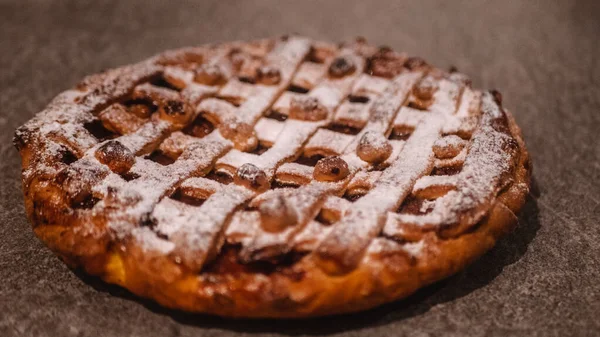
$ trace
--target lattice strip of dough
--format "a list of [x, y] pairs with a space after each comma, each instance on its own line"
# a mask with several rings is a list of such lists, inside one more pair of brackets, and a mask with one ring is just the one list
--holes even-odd
[[[324, 155], [337, 155], [341, 154], [348, 143], [352, 140], [353, 136], [350, 136], [325, 129], [319, 129], [316, 135], [314, 135], [309, 143], [305, 148], [305, 155], [310, 156], [317, 154]], [[314, 168], [310, 166], [294, 163], [285, 163], [278, 167], [275, 177], [277, 182], [287, 185], [304, 185], [310, 183], [312, 179]], [[365, 176], [369, 177], [368, 181], [374, 182], [375, 177], [379, 177], [380, 171], [373, 171], [369, 172], [363, 171], [358, 171], [352, 178], [346, 189], [350, 195], [361, 195], [373, 185], [366, 182]], [[310, 149], [310, 144], [314, 138], [318, 137], [318, 133], [322, 131], [330, 132], [339, 136], [343, 136], [344, 140], [339, 143], [332, 139], [328, 144], [324, 138], [322, 144], [314, 149]], [[387, 167], [395, 160], [400, 153], [405, 142], [393, 140], [390, 142], [393, 149], [392, 154], [383, 163], [379, 164], [382, 167]]]
[[[265, 85], [254, 85], [252, 90], [253, 92], [252, 102], [248, 101], [237, 108], [230, 104], [221, 100], [215, 99], [208, 99], [201, 102], [198, 106], [197, 113], [203, 113], [213, 124], [218, 124], [223, 122], [232, 123], [250, 121], [252, 126], [255, 120], [254, 117], [246, 118], [250, 115], [262, 114], [268, 107], [271, 101], [288, 85], [293, 73], [301, 62], [309, 50], [309, 42], [305, 39], [294, 38], [286, 42], [281, 42], [276, 45], [274, 49], [266, 58], [266, 64], [275, 67], [280, 71], [281, 77], [279, 84], [271, 86]], [[170, 156], [175, 157], [182, 152], [184, 147], [196, 141], [192, 137], [188, 137], [176, 132], [163, 142], [161, 150]], [[228, 165], [217, 164], [218, 169]]]
[[[290, 243], [295, 235], [303, 230], [310, 219], [314, 218], [328, 195], [341, 194], [355, 173], [361, 168], [365, 168], [367, 164], [358, 158], [355, 153], [358, 142], [355, 138], [351, 144], [346, 147], [345, 154], [342, 158], [348, 163], [352, 173], [346, 178], [336, 183], [326, 183], [312, 180], [308, 185], [302, 186], [286, 195], [286, 203], [296, 214], [301, 215], [295, 225], [285, 228], [282, 232], [275, 233], [263, 231], [244, 246], [243, 251], [247, 258], [263, 258], [281, 254], [291, 249]], [[397, 77], [381, 97], [373, 104], [371, 118], [365, 128], [374, 132], [386, 133], [398, 110], [405, 100], [414, 83], [423, 75], [419, 73], [406, 73]], [[276, 199], [278, 193], [272, 193], [268, 196]]]
[[403, 147], [405, 143], [405, 141], [401, 140], [390, 140], [390, 143], [392, 147], [392, 152], [388, 158], [380, 165], [383, 167], [387, 167], [393, 163], [397, 158], [402, 150]]
[[196, 142], [201, 138], [194, 137], [186, 134], [180, 131], [175, 131], [160, 144], [159, 148], [162, 153], [174, 159], [180, 156], [181, 154], [187, 147]]
[[465, 158], [466, 160], [467, 152], [467, 148], [463, 148], [454, 158], [438, 159], [436, 157], [435, 163], [435, 167], [438, 168], [458, 168], [463, 165]]
[[316, 155], [328, 156], [333, 155], [340, 155], [352, 140], [353, 140], [354, 136], [341, 133], [325, 129], [319, 129], [310, 139], [304, 147], [304, 155], [308, 157]]
[[[357, 68], [354, 74], [349, 75], [342, 78], [327, 78], [311, 91], [307, 95], [315, 98], [329, 110], [330, 116], [322, 121], [306, 121], [291, 119], [286, 120], [283, 124], [283, 128], [279, 133], [274, 145], [261, 155], [254, 157], [247, 162], [254, 164], [263, 169], [270, 180], [274, 175], [275, 169], [283, 162], [297, 156], [304, 143], [317, 131], [319, 127], [324, 126], [331, 117], [331, 115], [347, 95], [359, 73], [363, 71], [364, 67], [364, 61], [347, 49], [340, 52], [349, 56], [356, 60]], [[231, 172], [239, 167], [235, 164], [240, 162], [235, 157], [237, 154], [233, 152], [224, 157], [218, 162], [217, 167], [226, 171]]]
[[264, 231], [261, 227], [257, 228], [258, 233], [245, 244], [240, 252], [240, 257], [246, 261], [262, 260], [279, 256], [293, 248], [290, 244], [297, 233], [304, 229], [305, 226], [308, 222], [316, 217], [322, 205], [325, 201], [327, 195], [334, 194], [343, 187], [343, 183], [330, 183], [314, 182], [309, 185], [302, 186], [294, 190], [280, 191], [270, 194], [270, 196], [274, 196], [280, 193], [284, 193], [285, 203], [296, 219], [296, 224], [291, 224], [284, 229], [278, 232], [270, 232]]
[[437, 81], [438, 87], [436, 91], [433, 96], [433, 103], [428, 107], [427, 111], [455, 114], [458, 107], [460, 97], [464, 88], [465, 87], [463, 83], [450, 80], [446, 78], [442, 78]]
[[[45, 111], [46, 116], [54, 121], [53, 123], [45, 124], [40, 127], [40, 134], [47, 139], [44, 151], [60, 150], [61, 146], [55, 146], [51, 144], [64, 144], [80, 158], [69, 167], [61, 167], [67, 174], [72, 175], [64, 187], [65, 191], [70, 191], [77, 194], [86, 193], [92, 193], [91, 189], [108, 174], [108, 168], [98, 162], [94, 156], [95, 149], [99, 146], [98, 140], [81, 125], [87, 122], [98, 121], [92, 113], [110, 105], [115, 101], [127, 95], [141, 82], [160, 74], [160, 68], [145, 63], [135, 65], [109, 71], [102, 75], [100, 84], [92, 91], [87, 84], [98, 80], [96, 75], [85, 79], [80, 85], [81, 91], [68, 91], [58, 96]], [[45, 167], [49, 172], [54, 167]], [[28, 179], [27, 171], [24, 178]]]
[[[291, 84], [294, 86], [301, 88], [307, 91], [314, 89], [325, 77], [327, 73], [328, 66], [335, 55], [336, 49], [332, 50], [332, 54], [327, 55], [323, 58], [322, 63], [305, 62], [300, 65], [299, 71], [295, 74]], [[290, 91], [285, 91], [275, 102], [272, 107], [273, 110], [285, 116], [289, 114], [290, 101], [295, 97], [298, 98], [304, 94]]]
[[416, 196], [420, 198], [429, 199], [435, 199], [456, 188], [456, 176], [423, 176], [417, 180], [413, 188], [412, 193]]
[[[254, 192], [247, 190], [241, 191], [242, 187], [233, 186], [229, 187], [223, 187], [208, 198], [203, 205], [193, 211], [209, 215], [209, 221], [199, 222], [203, 224], [202, 232], [212, 234], [207, 236], [212, 239], [202, 242], [195, 252], [204, 256], [208, 256], [222, 240], [222, 235], [227, 224], [227, 220], [234, 210], [253, 196]], [[177, 178], [170, 179], [152, 193], [146, 204], [153, 204], [178, 182], [192, 174], [204, 174], [208, 172], [217, 158], [230, 149], [230, 143], [218, 135], [217, 131], [190, 146], [193, 153], [189, 153], [190, 147], [186, 149], [176, 162], [169, 166], [169, 169], [173, 169]], [[274, 87], [262, 86], [258, 87], [254, 103], [245, 107], [242, 105], [239, 110], [245, 109], [243, 116], [255, 114], [262, 114], [278, 93], [285, 86], [285, 82], [290, 80], [292, 73], [308, 51], [308, 41], [303, 39], [291, 39], [281, 45], [276, 46], [273, 52], [267, 56], [267, 63], [278, 66], [283, 84]], [[205, 259], [194, 259], [193, 267], [200, 268]], [[147, 184], [139, 183], [138, 191], [148, 188]], [[197, 237], [184, 230], [182, 236]], [[254, 118], [246, 118], [243, 120], [254, 121]], [[260, 105], [266, 102], [266, 106]], [[176, 249], [180, 246], [176, 244]]]
[[387, 136], [390, 130], [390, 126], [413, 86], [423, 75], [421, 72], [408, 72], [399, 75], [382, 94], [381, 98], [374, 102], [371, 108], [371, 112], [368, 123], [364, 127], [348, 146], [344, 151], [348, 154], [355, 154], [358, 145], [363, 135], [368, 132], [373, 132]]
[[393, 123], [394, 129], [403, 128], [414, 129], [423, 119], [426, 115], [426, 113], [422, 111], [406, 106], [403, 106], [400, 111], [397, 115]]
[[237, 114], [236, 107], [228, 102], [220, 99], [212, 98], [207, 98], [198, 105], [197, 109], [200, 114], [214, 125], [218, 125], [224, 121], [231, 120], [236, 120]]
[[256, 94], [258, 88], [254, 85], [249, 83], [243, 82], [236, 78], [233, 78], [229, 81], [228, 81], [218, 93], [218, 97], [231, 103], [238, 106], [245, 102], [251, 97]]
[[[126, 233], [131, 230], [131, 226], [139, 222], [142, 217], [151, 213], [154, 207], [165, 195], [174, 190], [178, 183], [192, 175], [202, 175], [208, 173], [218, 158], [231, 148], [231, 143], [220, 136], [216, 131], [187, 148], [175, 162], [167, 167], [158, 168], [154, 165], [144, 165], [144, 160], [138, 158], [133, 169], [141, 176], [123, 185], [106, 186], [106, 190], [116, 190], [116, 195], [108, 201], [104, 199], [95, 206], [100, 208], [108, 206], [107, 212], [112, 216], [111, 224], [117, 232]], [[126, 214], [110, 213], [110, 207], [117, 207], [124, 204], [128, 209]], [[141, 166], [136, 170], [135, 165]]]
[[154, 119], [149, 122], [144, 124], [134, 132], [123, 136], [118, 139], [123, 145], [129, 149], [136, 155], [141, 155], [149, 153], [159, 146], [163, 139], [167, 137], [171, 131], [172, 124], [167, 121], [159, 119]]
[[[166, 66], [163, 72], [163, 76], [167, 82], [181, 90], [182, 96], [193, 105], [197, 104], [205, 97], [214, 95], [222, 88], [219, 82], [212, 85], [198, 83], [194, 81], [195, 74], [193, 71], [176, 66]], [[214, 67], [220, 71], [224, 81], [229, 80], [233, 75], [233, 71], [231, 63], [227, 57], [236, 43], [204, 51], [205, 59], [202, 65], [206, 67]]]
[[57, 143], [62, 144], [74, 151], [76, 155], [80, 157], [89, 149], [96, 145], [98, 141], [92, 134], [81, 125], [67, 123], [60, 126], [53, 130], [46, 133], [46, 136], [51, 140]]
[[288, 87], [295, 73], [310, 49], [310, 40], [303, 38], [292, 37], [285, 42], [277, 44], [274, 48], [265, 58], [265, 64], [273, 67], [279, 70], [280, 74], [280, 80], [279, 84], [270, 86], [258, 84], [254, 86], [260, 90], [239, 106], [238, 114], [249, 124], [253, 125], [273, 103], [278, 96]]
[[[322, 121], [314, 122], [291, 120], [287, 120], [274, 146], [261, 156], [261, 160], [264, 166], [272, 175], [277, 165], [281, 162], [297, 154], [302, 145], [322, 126], [326, 123]], [[352, 85], [364, 68], [364, 61], [350, 50], [342, 50], [340, 55], [345, 55], [354, 60], [357, 68], [353, 74], [345, 76], [342, 78], [326, 78], [316, 87], [308, 93], [308, 96], [314, 97], [327, 108], [330, 113], [326, 121], [331, 119], [337, 108], [349, 93]]]
[[[137, 155], [139, 155], [151, 152], [158, 147], [164, 139], [182, 126], [175, 127], [172, 123], [159, 119], [152, 119], [134, 131], [119, 138], [119, 141]], [[196, 104], [206, 97], [213, 94], [218, 90], [218, 86], [208, 86], [196, 84], [189, 78], [183, 78], [179, 77], [175, 80], [175, 76], [190, 76], [188, 73], [181, 73], [171, 74], [171, 82], [181, 81], [184, 86], [184, 90], [178, 95], [178, 98], [195, 107]], [[207, 63], [215, 65], [225, 68], [229, 66], [227, 61], [224, 57], [225, 50], [212, 54]], [[155, 90], [148, 83], [141, 86], [141, 90]], [[160, 92], [165, 92], [169, 95], [173, 95], [174, 91], [170, 92], [166, 89], [158, 88], [163, 89], [154, 95], [160, 95]], [[189, 121], [194, 120], [199, 110], [195, 109]], [[179, 152], [184, 150], [180, 148]]]
[[250, 241], [252, 237], [258, 234], [258, 229], [260, 226], [260, 213], [257, 211], [239, 211], [234, 213], [225, 234], [227, 242], [231, 244], [240, 244], [245, 245]]
[[309, 90], [315, 87], [322, 78], [326, 75], [327, 71], [327, 64], [329, 60], [326, 60], [325, 63], [304, 62], [300, 67], [298, 73], [293, 77], [292, 85]]
[[[239, 119], [236, 114], [236, 108], [226, 101], [213, 98], [206, 98], [199, 103], [196, 109], [196, 114], [201, 114], [208, 120], [217, 125], [225, 120], [229, 123], [235, 122]], [[160, 144], [160, 151], [171, 158], [176, 158], [184, 151], [187, 146], [199, 141], [199, 138], [185, 134], [180, 131], [175, 131]]]
[[275, 143], [278, 136], [282, 131], [284, 126], [284, 122], [281, 122], [274, 119], [268, 118], [260, 118], [256, 125], [255, 129], [257, 136], [261, 144], [268, 147], [272, 146]]
[[103, 110], [98, 116], [98, 117], [106, 128], [114, 132], [121, 134], [128, 134], [134, 132], [142, 126], [146, 122], [145, 119], [139, 117], [134, 114], [128, 112], [124, 106], [120, 103], [116, 103]]
[[367, 103], [356, 103], [345, 101], [339, 108], [334, 118], [334, 123], [358, 129], [365, 127], [364, 126], [368, 121], [370, 113], [370, 110], [372, 103], [371, 101]]
[[466, 88], [463, 93], [461, 103], [456, 114], [457, 117], [444, 126], [443, 133], [446, 134], [455, 134], [465, 139], [471, 138], [473, 132], [477, 126], [481, 112], [479, 108], [481, 104], [482, 93], [479, 91], [475, 91], [469, 88]]
[[309, 252], [315, 249], [320, 241], [322, 241], [331, 230], [332, 226], [325, 226], [319, 222], [311, 219], [302, 231], [292, 238], [291, 246], [292, 246], [294, 250], [301, 252]]
[[227, 221], [238, 206], [251, 198], [254, 193], [245, 188], [232, 185], [222, 186], [199, 207], [190, 206], [169, 198], [162, 199], [155, 208], [152, 215], [157, 221], [156, 231], [168, 236], [169, 240], [175, 244], [174, 253], [180, 255], [186, 265], [194, 270], [199, 270], [206, 261], [211, 259], [219, 251], [223, 241], [223, 235]]
[[358, 196], [363, 195], [373, 188], [374, 184], [381, 175], [382, 171], [359, 171], [353, 178], [350, 182], [347, 188], [347, 194], [351, 196]]
[[181, 183], [179, 187], [179, 191], [183, 194], [190, 197], [204, 200], [208, 198], [222, 187], [222, 184], [214, 180], [209, 179], [202, 177], [193, 177], [187, 179]]
[[[227, 240], [231, 244], [241, 243], [244, 245], [248, 244], [253, 236], [261, 234], [260, 225], [261, 219], [259, 211], [239, 211], [234, 215], [226, 234]], [[291, 246], [300, 251], [309, 251], [315, 249], [315, 244], [321, 241], [330, 226], [324, 225], [317, 221], [310, 221], [307, 228], [294, 237]], [[328, 196], [325, 201], [320, 212], [322, 218], [329, 222], [333, 222], [339, 220], [347, 208], [351, 207], [351, 203], [345, 199], [335, 196]]]
[[386, 89], [390, 84], [390, 80], [380, 77], [373, 76], [363, 73], [353, 87], [350, 95], [357, 97], [366, 97], [370, 99], [373, 99], [384, 93]]
[[429, 118], [416, 128], [413, 134], [406, 143], [399, 157], [381, 176], [377, 181], [373, 189], [354, 203], [341, 220], [333, 225], [333, 229], [319, 245], [315, 252], [319, 264], [326, 272], [335, 273], [353, 268], [362, 257], [365, 250], [376, 236], [381, 232], [387, 212], [395, 209], [411, 191], [414, 183], [418, 178], [428, 173], [433, 167], [433, 153], [431, 149], [434, 143], [439, 137], [443, 123], [443, 118]]
[[341, 197], [331, 195], [326, 198], [325, 202], [322, 207], [320, 215], [322, 216], [324, 220], [330, 223], [337, 221], [342, 217], [344, 213], [352, 204], [351, 202]]
[[275, 179], [278, 182], [282, 184], [295, 186], [309, 184], [312, 180], [314, 168], [313, 167], [296, 163], [284, 163], [279, 166], [276, 172]]
[[291, 102], [293, 98], [299, 98], [305, 95], [305, 94], [287, 91], [286, 91], [281, 94], [281, 95], [277, 100], [272, 107], [272, 111], [273, 110], [284, 116], [288, 116]]
[[479, 91], [466, 87], [463, 92], [462, 96], [461, 103], [456, 113], [456, 116], [462, 118], [473, 116], [479, 117], [480, 113], [480, 109], [482, 93]]
[[[511, 153], [507, 153], [504, 149], [510, 146], [511, 137], [493, 128], [494, 120], [502, 120], [503, 113], [495, 102], [491, 93], [485, 93], [482, 98], [481, 111], [482, 113], [480, 127], [474, 134], [462, 171], [456, 176], [446, 176], [438, 181], [438, 186], [453, 186], [453, 189], [440, 198], [436, 199], [432, 211], [424, 215], [400, 214], [393, 216], [384, 229], [384, 235], [402, 237], [405, 228], [412, 226], [425, 229], [435, 226], [446, 224], [459, 223], [459, 228], [463, 230], [470, 225], [477, 223], [483, 214], [483, 210], [476, 207], [478, 202], [482, 205], [492, 201], [488, 198], [493, 198], [502, 186], [500, 183], [503, 173], [509, 170]], [[467, 214], [462, 214], [467, 210], [475, 207], [473, 211]], [[425, 185], [427, 181], [421, 184]]]
[[[426, 115], [420, 123], [408, 142], [404, 145], [398, 158], [379, 178], [372, 189], [362, 198], [357, 201], [340, 222], [334, 224], [334, 228], [315, 252], [321, 267], [328, 272], [335, 273], [352, 268], [356, 265], [373, 238], [379, 233], [384, 225], [385, 216], [388, 211], [396, 208], [411, 191], [416, 179], [432, 170], [434, 157], [432, 149], [433, 145], [440, 135], [446, 116], [437, 111], [456, 111], [460, 92], [456, 95], [457, 88], [446, 83], [434, 94], [433, 112]], [[382, 128], [381, 124], [375, 123], [367, 125], [361, 133], [370, 129], [381, 132]], [[350, 244], [340, 245], [339, 239], [349, 240]], [[382, 119], [387, 120], [388, 126], [394, 119], [393, 115], [390, 119]], [[389, 188], [393, 193], [385, 193]]]
[[314, 122], [289, 119], [285, 121], [284, 126], [273, 146], [257, 158], [254, 164], [264, 169], [268, 177], [273, 178], [276, 167], [285, 161], [292, 159], [299, 155], [303, 144], [315, 133], [320, 126], [325, 124], [322, 122]]

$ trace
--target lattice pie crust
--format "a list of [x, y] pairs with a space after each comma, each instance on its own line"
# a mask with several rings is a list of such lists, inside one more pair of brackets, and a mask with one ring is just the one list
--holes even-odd
[[497, 238], [515, 225], [529, 187], [529, 159], [518, 128], [509, 112], [502, 108], [500, 94], [472, 89], [466, 75], [439, 70], [416, 58], [385, 48], [374, 48], [361, 39], [338, 45], [295, 36], [247, 42], [237, 42], [168, 51], [143, 62], [87, 77], [75, 88], [59, 94], [46, 109], [16, 131], [15, 143], [22, 157], [26, 208], [36, 234], [69, 264], [170, 307], [229, 316], [266, 317], [299, 317], [357, 311], [406, 296], [419, 288], [454, 273], [493, 246]]

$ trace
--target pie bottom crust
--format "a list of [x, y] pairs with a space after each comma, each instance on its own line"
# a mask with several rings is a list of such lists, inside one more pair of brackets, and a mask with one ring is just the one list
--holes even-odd
[[287, 318], [319, 316], [360, 311], [406, 297], [420, 288], [457, 273], [494, 246], [499, 238], [514, 229], [518, 221], [516, 215], [526, 201], [530, 182], [531, 166], [521, 133], [511, 114], [507, 112], [511, 133], [518, 142], [520, 157], [512, 178], [514, 182], [498, 195], [490, 208], [489, 214], [472, 230], [457, 237], [443, 238], [434, 232], [426, 233], [424, 247], [417, 259], [400, 250], [368, 259], [363, 259], [360, 265], [348, 274], [340, 275], [328, 275], [316, 266], [310, 255], [306, 256], [294, 265], [265, 274], [261, 273], [237, 272], [221, 274], [193, 273], [166, 257], [150, 255], [133, 242], [114, 242], [103, 232], [64, 224], [40, 224], [35, 222], [35, 215], [36, 201], [26, 195], [26, 204], [28, 215], [34, 225], [34, 232], [42, 240], [72, 268], [82, 268], [88, 273], [99, 277], [109, 283], [117, 284], [140, 296], [153, 299], [164, 306], [188, 311], [235, 317]]

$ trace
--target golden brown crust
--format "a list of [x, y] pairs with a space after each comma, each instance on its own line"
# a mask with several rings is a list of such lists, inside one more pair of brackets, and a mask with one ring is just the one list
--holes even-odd
[[[41, 174], [24, 177], [25, 205], [36, 235], [72, 267], [80, 267], [90, 274], [98, 276], [107, 282], [120, 285], [140, 296], [151, 298], [167, 307], [234, 317], [307, 317], [358, 311], [408, 296], [420, 288], [454, 274], [490, 249], [500, 237], [513, 229], [517, 222], [516, 214], [524, 204], [529, 190], [531, 167], [528, 154], [519, 129], [510, 113], [506, 112], [510, 135], [518, 142], [516, 166], [505, 180], [510, 182], [493, 200], [482, 220], [470, 229], [449, 235], [442, 230], [425, 232], [421, 237], [423, 248], [417, 256], [394, 246], [399, 244], [389, 239], [379, 238], [383, 246], [392, 245], [391, 249], [368, 251], [356, 268], [347, 273], [331, 275], [319, 268], [314, 254], [298, 256], [293, 263], [280, 265], [274, 268], [258, 269], [240, 264], [235, 258], [230, 259], [228, 252], [234, 254], [237, 247], [230, 246], [212, 263], [199, 272], [169, 256], [145, 250], [132, 238], [117, 239], [105, 225], [105, 215], [64, 209], [63, 205], [73, 198], [65, 194], [64, 187], [59, 180], [46, 178]], [[35, 157], [32, 146], [35, 142], [28, 140], [29, 145], [20, 147], [24, 170], [30, 168]], [[56, 171], [65, 169], [58, 166]]]
[[[304, 317], [358, 311], [408, 296], [419, 288], [445, 278], [459, 271], [493, 247], [497, 239], [514, 229], [517, 221], [516, 214], [524, 204], [527, 197], [530, 177], [529, 158], [518, 128], [511, 117], [511, 129], [520, 146], [521, 154], [512, 186], [499, 195], [489, 215], [472, 231], [457, 238], [441, 239], [432, 234], [428, 238], [429, 245], [426, 254], [415, 261], [403, 252], [384, 257], [376, 263], [363, 263], [352, 273], [341, 276], [328, 276], [311, 265], [311, 261], [306, 261], [294, 271], [277, 272], [268, 276], [240, 275], [211, 282], [208, 276], [205, 281], [187, 273], [180, 267], [159, 257], [154, 260], [132, 247], [125, 245], [112, 245], [109, 249], [96, 252], [87, 248], [82, 252], [75, 246], [86, 245], [93, 233], [74, 233], [74, 227], [48, 225], [36, 227], [35, 234], [72, 266], [81, 266], [90, 274], [99, 276], [107, 282], [117, 284], [140, 296], [151, 298], [168, 307], [234, 317]], [[356, 296], [367, 293], [369, 297]], [[91, 242], [99, 244], [94, 237]]]

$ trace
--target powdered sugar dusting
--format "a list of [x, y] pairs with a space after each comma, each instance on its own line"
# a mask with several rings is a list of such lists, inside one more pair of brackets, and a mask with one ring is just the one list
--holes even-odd
[[207, 257], [211, 254], [211, 250], [219, 249], [219, 245], [223, 242], [222, 236], [230, 213], [253, 195], [249, 190], [235, 186], [226, 186], [209, 197], [203, 205], [198, 208], [178, 202], [169, 198], [165, 198], [159, 202], [152, 213], [152, 217], [157, 221], [156, 231], [168, 237], [176, 246], [178, 253], [184, 255], [186, 262], [198, 266], [202, 266]]
[[477, 206], [489, 204], [502, 187], [502, 177], [510, 171], [513, 164], [513, 153], [510, 148], [515, 146], [513, 138], [507, 134], [494, 128], [497, 123], [501, 123], [504, 119], [503, 113], [495, 102], [491, 94], [486, 92], [483, 96], [482, 115], [479, 129], [475, 133], [461, 172], [456, 177], [448, 178], [420, 178], [424, 181], [414, 188], [422, 189], [428, 186], [450, 184], [455, 186], [455, 190], [449, 192], [437, 200], [431, 212], [423, 215], [400, 214], [397, 221], [389, 223], [384, 232], [388, 235], [394, 235], [401, 224], [410, 224], [420, 226], [427, 226], [459, 223], [465, 225], [477, 223], [488, 210]]
[[304, 147], [304, 154], [308, 157], [315, 155], [321, 155], [325, 156], [330, 155], [340, 155], [353, 139], [353, 136], [340, 133], [325, 129], [319, 129], [310, 139]]
[[265, 63], [279, 70], [281, 79], [277, 86], [270, 86], [258, 85], [260, 91], [256, 94], [251, 96], [240, 107], [238, 113], [249, 123], [254, 124], [269, 106], [272, 105], [277, 97], [291, 81], [293, 74], [297, 69], [302, 60], [310, 50], [310, 41], [302, 38], [292, 38], [287, 41], [276, 45], [274, 51], [267, 56]]
[[292, 248], [289, 244], [294, 236], [303, 229], [310, 220], [314, 218], [324, 202], [327, 195], [332, 194], [341, 187], [340, 184], [321, 183], [317, 182], [309, 185], [303, 186], [291, 191], [287, 190], [271, 193], [268, 198], [261, 202], [266, 203], [279, 195], [283, 194], [286, 206], [296, 219], [296, 223], [279, 232], [261, 232], [261, 234], [254, 237], [244, 246], [240, 254], [244, 258], [250, 260], [257, 258], [266, 258], [269, 256], [277, 256], [288, 251]]
[[[299, 217], [298, 221], [295, 226], [289, 227], [285, 231], [276, 234], [264, 233], [258, 236], [244, 248], [243, 254], [249, 256], [253, 254], [270, 254], [274, 250], [278, 253], [291, 249], [288, 243], [293, 236], [302, 230], [310, 217], [314, 217], [314, 210], [318, 208], [325, 196], [345, 187], [357, 171], [367, 166], [355, 155], [355, 150], [358, 143], [354, 142], [347, 146], [342, 157], [348, 163], [351, 173], [347, 178], [328, 187], [329, 183], [312, 182], [308, 185], [301, 187], [288, 196], [286, 201]], [[422, 75], [418, 73], [402, 74], [385, 92], [383, 96], [374, 103], [369, 122], [365, 128], [372, 132], [382, 134], [386, 132], [400, 106], [405, 99], [413, 83]], [[293, 148], [288, 141], [277, 140], [275, 147], [279, 144], [286, 149]], [[290, 135], [285, 130], [280, 134], [284, 137], [297, 137]], [[273, 147], [262, 156], [269, 158], [269, 151], [274, 151]], [[307, 218], [302, 217], [306, 215], [311, 215]], [[298, 137], [289, 139], [301, 139]], [[295, 132], [299, 133], [298, 127]]]
[[[408, 225], [430, 229], [455, 225], [468, 226], [482, 219], [513, 166], [516, 143], [507, 130], [505, 115], [491, 94], [472, 90], [467, 83], [437, 70], [402, 71], [393, 80], [365, 74], [366, 58], [376, 51], [357, 44], [334, 49], [317, 64], [305, 62], [313, 43], [305, 38], [294, 37], [251, 45], [241, 43], [168, 52], [148, 61], [88, 77], [75, 89], [60, 94], [46, 109], [17, 131], [15, 139], [20, 147], [38, 145], [22, 176], [28, 181], [37, 176], [53, 182], [60, 171], [66, 197], [92, 203], [77, 211], [103, 218], [116, 239], [132, 237], [143, 248], [172, 256], [195, 271], [216, 256], [224, 242], [243, 245], [239, 257], [247, 262], [276, 259], [292, 250], [316, 253], [310, 256], [334, 262], [340, 268], [357, 266], [362, 257], [404, 251], [411, 257], [419, 257], [426, 245], [423, 241], [402, 244], [379, 236], [402, 237]], [[241, 183], [237, 170], [245, 164], [254, 164], [268, 183], [300, 186], [259, 191]], [[110, 141], [130, 151], [127, 166], [104, 165], [96, 158], [98, 150]], [[314, 178], [314, 164], [304, 161], [293, 162], [298, 156], [339, 156], [322, 161], [338, 163], [325, 173], [319, 163], [318, 178], [339, 168], [345, 170], [337, 181], [319, 181]], [[425, 76], [434, 90], [420, 93], [425, 102], [418, 110], [407, 106], [413, 88]], [[417, 214], [395, 213], [404, 199], [410, 194], [422, 200]], [[132, 98], [136, 104], [149, 97], [155, 110], [129, 111]], [[408, 140], [387, 139], [393, 129], [405, 132]], [[302, 114], [291, 102], [291, 97], [307, 103]], [[285, 91], [290, 84], [309, 90], [307, 94]], [[435, 166], [437, 174], [445, 174], [443, 168], [456, 168], [455, 175], [429, 175]], [[107, 136], [93, 131], [90, 124], [105, 125]], [[166, 100], [184, 109], [164, 110]], [[210, 124], [192, 124], [199, 114]], [[233, 183], [217, 173], [225, 172], [234, 177]], [[280, 114], [270, 114], [268, 109], [275, 109]]]
[[283, 129], [284, 123], [273, 119], [267, 118], [261, 118], [257, 123], [255, 127], [260, 142], [268, 146], [272, 146], [276, 142], [277, 138]]
[[415, 257], [419, 256], [425, 245], [425, 241], [422, 240], [414, 243], [406, 243], [402, 245], [403, 250], [404, 250], [412, 256]]
[[[320, 257], [331, 259], [345, 268], [352, 267], [357, 263], [373, 238], [381, 232], [387, 212], [397, 208], [399, 204], [410, 192], [416, 179], [430, 171], [433, 166], [433, 153], [431, 148], [440, 135], [443, 119], [432, 117], [423, 122], [405, 144], [398, 158], [381, 176], [373, 188], [364, 196], [355, 202], [353, 206], [339, 222], [335, 224], [333, 229], [316, 250]], [[347, 242], [340, 246], [340, 241]]]
[[303, 165], [295, 163], [283, 163], [278, 169], [276, 173], [275, 179], [279, 182], [286, 184], [297, 185], [306, 184], [311, 182], [313, 174], [313, 169], [311, 166]]
[[[325, 126], [332, 117], [335, 111], [349, 92], [353, 83], [357, 79], [357, 75], [353, 74], [339, 79], [326, 78], [307, 94], [310, 97], [315, 99], [327, 109], [329, 113], [325, 121], [309, 121], [290, 119], [286, 121], [273, 146], [258, 158], [258, 162], [254, 163], [266, 170], [268, 177], [273, 177], [276, 169], [284, 161], [295, 156], [307, 141], [320, 127]], [[342, 54], [346, 55], [353, 58], [359, 58], [351, 50], [342, 50]], [[359, 67], [357, 73], [362, 70], [364, 66], [364, 62], [362, 60], [357, 63]]]
[[59, 147], [51, 145], [43, 145], [57, 142], [66, 145], [80, 156], [88, 149], [95, 145], [97, 141], [82, 125], [95, 120], [94, 114], [98, 109], [127, 94], [138, 83], [158, 73], [161, 69], [149, 62], [142, 62], [137, 64], [108, 71], [102, 74], [91, 76], [83, 80], [79, 86], [79, 90], [68, 90], [60, 94], [42, 111], [31, 120], [17, 130], [16, 137], [36, 143], [37, 150], [35, 154], [38, 159], [33, 161], [37, 166], [25, 169], [26, 177], [34, 174], [47, 175], [55, 174], [54, 165], [48, 165], [57, 155], [57, 151], [62, 151]]
[[168, 254], [172, 252], [175, 248], [175, 243], [169, 241], [161, 238], [157, 236], [155, 232], [151, 229], [147, 227], [138, 227], [131, 230], [131, 235], [139, 242], [141, 247], [148, 250], [156, 251], [163, 254]]

